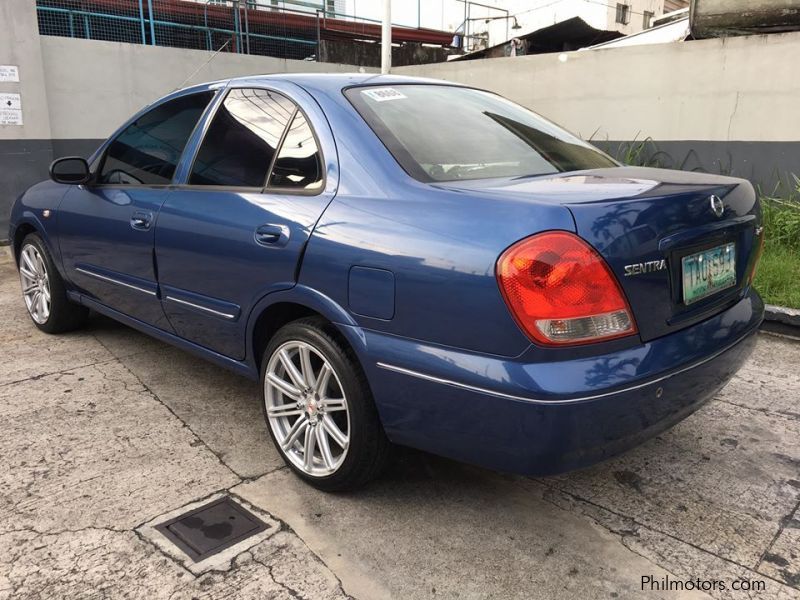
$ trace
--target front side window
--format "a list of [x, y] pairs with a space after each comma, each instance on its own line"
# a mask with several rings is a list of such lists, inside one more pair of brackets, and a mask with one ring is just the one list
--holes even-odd
[[347, 97], [400, 164], [412, 176], [425, 182], [542, 175], [586, 169], [618, 166], [610, 157], [538, 115], [497, 95], [474, 89], [442, 85], [410, 84], [391, 87], [355, 87], [345, 91]]
[[141, 116], [112, 141], [107, 150], [96, 183], [124, 185], [165, 185], [171, 182], [182, 153], [194, 128], [213, 96], [214, 92], [204, 92], [180, 97], [162, 104]]
[[267, 174], [285, 129], [294, 116], [297, 107], [284, 96], [267, 90], [257, 89], [232, 89], [217, 111], [198, 152], [188, 184], [263, 188], [266, 183]]
[[295, 116], [285, 138], [271, 172], [268, 187], [283, 188], [304, 189], [308, 190], [318, 188], [322, 185], [323, 179], [321, 156], [313, 133], [303, 113], [298, 111]]

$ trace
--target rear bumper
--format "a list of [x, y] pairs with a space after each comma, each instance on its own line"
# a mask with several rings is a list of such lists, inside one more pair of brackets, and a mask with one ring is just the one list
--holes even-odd
[[736, 305], [708, 320], [674, 334], [614, 354], [578, 360], [542, 363], [525, 363], [523, 358], [509, 359], [472, 354], [372, 332], [365, 332], [368, 357], [363, 360], [386, 432], [392, 441], [481, 466], [524, 474], [552, 474], [581, 467], [620, 453], [667, 429], [699, 408], [727, 383], [751, 353], [755, 343], [755, 333], [763, 317], [763, 304], [755, 292], [751, 292]]

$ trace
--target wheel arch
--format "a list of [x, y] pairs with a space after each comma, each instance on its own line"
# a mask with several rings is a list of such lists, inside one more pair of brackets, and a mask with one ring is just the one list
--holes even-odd
[[61, 253], [56, 240], [46, 226], [32, 210], [26, 209], [17, 221], [14, 226], [12, 237], [9, 241], [12, 245], [15, 260], [17, 265], [19, 260], [19, 253], [23, 241], [26, 236], [32, 233], [36, 233], [42, 240], [53, 259], [56, 268], [65, 280], [61, 258]]
[[11, 239], [13, 253], [16, 264], [19, 266], [19, 259], [22, 243], [25, 238], [32, 233], [36, 233], [42, 236], [41, 231], [29, 222], [21, 222], [15, 229], [12, 241]]
[[323, 318], [334, 326], [339, 336], [354, 352], [360, 361], [366, 348], [360, 328], [347, 311], [327, 296], [313, 289], [298, 284], [290, 289], [269, 294], [257, 304], [251, 312], [247, 327], [247, 355], [256, 372], [260, 372], [263, 352], [273, 335], [285, 324], [304, 317], [319, 316]]

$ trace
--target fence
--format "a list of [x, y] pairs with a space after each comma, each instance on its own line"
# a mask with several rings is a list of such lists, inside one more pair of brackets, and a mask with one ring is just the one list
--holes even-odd
[[284, 58], [312, 60], [316, 59], [320, 32], [320, 22], [328, 16], [321, 6], [300, 1], [291, 4], [298, 8], [286, 8], [273, 1], [269, 4], [248, 0], [37, 0], [37, 13], [40, 34], [49, 35], [205, 50], [252, 54]]

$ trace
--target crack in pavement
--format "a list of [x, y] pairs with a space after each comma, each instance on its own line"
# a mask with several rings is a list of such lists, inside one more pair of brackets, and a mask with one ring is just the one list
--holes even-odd
[[[789, 522], [793, 520], [795, 514], [797, 514], [800, 509], [800, 500], [798, 500], [793, 509], [785, 516], [780, 519], [778, 529], [771, 541], [760, 557], [754, 568], [754, 570], [760, 573], [758, 569], [762, 564], [772, 548], [780, 536], [784, 531]], [[795, 587], [800, 590], [800, 586], [790, 586]]]
[[[574, 500], [610, 513], [640, 528], [669, 538], [705, 554], [745, 570], [750, 573], [766, 578], [781, 585], [796, 589], [800, 589], [774, 577], [756, 570], [746, 565], [720, 555], [712, 551], [680, 538], [668, 532], [646, 525], [627, 515], [621, 513], [590, 500], [539, 479], [531, 480]], [[602, 522], [581, 510], [581, 513], [599, 526], [613, 534], [620, 536], [622, 544], [633, 552], [666, 571], [666, 568], [653, 562], [653, 560], [641, 554], [633, 549], [624, 541], [626, 536], [635, 536], [635, 532], [624, 530], [617, 530], [611, 526]], [[548, 498], [543, 498], [548, 502], [567, 512], [569, 511]]]
[[792, 421], [800, 420], [800, 415], [798, 415], [784, 411], [777, 411], [764, 408], [755, 407], [737, 403], [723, 398], [714, 397], [711, 401], [726, 404], [738, 408], [745, 409], [751, 411]]
[[17, 380], [1, 383], [0, 382], [0, 387], [4, 387], [29, 381], [35, 381], [55, 375], [70, 374], [76, 370], [114, 362], [119, 360], [116, 358], [111, 358], [105, 360], [79, 365], [59, 370], [35, 375]]
[[[200, 441], [203, 447], [216, 457], [219, 463], [233, 474], [237, 478], [241, 481], [245, 478], [227, 464], [219, 453], [209, 446], [209, 444], [182, 418], [149, 387], [142, 380], [137, 374], [133, 371], [120, 359], [114, 359], [121, 366], [142, 386], [145, 391], [151, 395], [156, 402], [160, 404], [192, 434], [194, 438]], [[102, 347], [113, 356], [113, 354], [110, 350], [94, 333], [93, 336]]]

